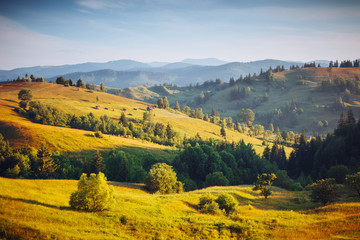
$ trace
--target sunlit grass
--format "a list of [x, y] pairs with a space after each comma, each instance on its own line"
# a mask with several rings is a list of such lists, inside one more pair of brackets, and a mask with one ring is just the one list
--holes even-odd
[[[307, 192], [299, 192], [293, 193], [277, 188], [273, 188], [274, 192], [267, 201], [257, 192], [253, 192], [250, 186], [213, 187], [186, 193], [166, 195], [155, 195], [147, 193], [142, 184], [109, 182], [114, 186], [116, 201], [116, 206], [108, 211], [97, 213], [76, 212], [70, 209], [68, 202], [71, 192], [76, 191], [77, 181], [69, 180], [19, 180], [0, 178], [0, 233], [5, 233], [17, 237], [41, 239], [49, 238], [66, 239], [111, 239], [128, 238], [132, 239], [163, 238], [187, 239], [192, 238], [223, 238], [227, 239], [247, 236], [260, 239], [316, 239], [343, 238], [355, 239], [360, 237], [360, 203], [338, 203], [323, 207], [309, 202]], [[232, 215], [228, 216], [220, 215], [216, 216], [199, 213], [196, 207], [202, 194], [209, 192], [216, 195], [226, 192], [234, 196], [239, 203], [238, 210]], [[235, 233], [236, 229], [242, 229], [243, 233]]]

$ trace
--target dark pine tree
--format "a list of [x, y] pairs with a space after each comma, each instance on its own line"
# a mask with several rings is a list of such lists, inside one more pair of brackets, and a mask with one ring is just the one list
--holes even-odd
[[98, 174], [98, 173], [103, 171], [104, 166], [103, 159], [100, 154], [99, 151], [96, 151], [94, 158], [94, 169], [96, 174]]
[[340, 116], [340, 118], [338, 122], [338, 127], [340, 127], [346, 123], [344, 113], [343, 111]]
[[347, 118], [346, 123], [351, 123], [351, 124], [356, 122], [354, 115], [350, 106], [347, 113]]

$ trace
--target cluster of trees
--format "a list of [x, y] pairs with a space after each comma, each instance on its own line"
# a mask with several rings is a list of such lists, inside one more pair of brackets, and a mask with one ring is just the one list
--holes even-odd
[[43, 77], [36, 77], [32, 74], [31, 73], [30, 78], [28, 74], [26, 74], [24, 78], [23, 76], [22, 79], [20, 76], [16, 77], [18, 78], [11, 81], [13, 82], [45, 82], [45, 81]]
[[231, 90], [230, 94], [230, 98], [231, 100], [235, 100], [243, 98], [245, 98], [250, 94], [251, 90], [251, 88], [249, 87], [242, 87], [242, 88], [238, 85], [237, 85]]
[[[340, 66], [342, 68], [356, 67], [360, 67], [360, 63], [359, 60], [355, 59], [357, 60], [351, 61], [349, 60], [341, 61]], [[331, 61], [330, 60], [329, 67], [330, 68], [335, 67], [335, 68], [339, 67], [339, 63], [337, 59], [335, 62]]]
[[75, 159], [69, 159], [57, 152], [51, 152], [47, 145], [42, 145], [38, 150], [30, 147], [25, 147], [14, 149], [9, 145], [8, 141], [5, 141], [3, 136], [0, 133], [0, 175], [2, 176], [14, 178], [49, 178], [72, 179], [78, 179], [82, 171], [82, 166], [81, 162]]
[[106, 115], [99, 118], [90, 113], [84, 116], [80, 116], [73, 114], [67, 114], [57, 109], [35, 101], [29, 103], [29, 108], [25, 114], [33, 121], [39, 123], [48, 125], [73, 128], [99, 132], [106, 134], [128, 137], [133, 137], [143, 139], [161, 144], [170, 145], [177, 143], [176, 134], [173, 130], [170, 124], [164, 125], [160, 123], [155, 123], [148, 120], [150, 116], [146, 115], [145, 121], [136, 123], [141, 126], [136, 128], [135, 124], [129, 121], [123, 112], [118, 123]]
[[167, 109], [169, 108], [169, 104], [168, 100], [166, 96], [162, 97], [164, 98], [160, 98], [157, 100], [157, 104], [158, 108]]
[[[96, 90], [96, 88], [94, 84], [90, 84], [88, 83], [84, 84], [81, 79], [77, 79], [79, 80], [75, 83], [72, 79], [69, 78], [67, 81], [63, 76], [59, 76], [58, 78], [57, 76], [55, 83], [57, 84], [67, 86], [65, 87], [72, 86], [80, 88], [84, 88], [92, 90]], [[106, 90], [104, 84], [105, 83], [101, 83], [98, 90], [102, 92], [105, 92]]]
[[359, 78], [351, 80], [346, 80], [341, 77], [338, 77], [333, 80], [329, 79], [327, 80], [323, 80], [320, 85], [319, 88], [321, 91], [327, 91], [344, 92], [349, 91], [349, 93], [358, 94], [356, 95], [360, 94], [360, 80]]
[[[295, 149], [290, 155], [289, 160], [285, 162], [283, 158], [275, 157], [275, 161], [280, 169], [286, 170], [288, 175], [293, 179], [297, 179], [301, 178], [304, 185], [318, 179], [323, 179], [329, 177], [333, 177], [338, 183], [342, 183], [344, 181], [346, 174], [360, 170], [360, 165], [358, 160], [360, 157], [360, 146], [359, 142], [360, 136], [360, 122], [356, 122], [350, 107], [347, 118], [342, 114], [340, 118], [338, 127], [333, 134], [329, 134], [322, 140], [319, 136], [308, 141], [304, 130], [295, 143]], [[266, 148], [264, 152], [264, 158], [272, 159], [273, 152]]]
[[266, 159], [258, 156], [250, 144], [245, 144], [242, 140], [238, 143], [231, 143], [216, 141], [203, 141], [194, 139], [195, 141], [191, 142], [193, 146], [186, 147], [174, 160], [172, 165], [178, 174], [179, 179], [185, 184], [185, 189], [190, 190], [210, 186], [221, 183], [225, 185], [229, 184], [231, 185], [248, 184], [252, 184], [255, 180], [258, 174], [265, 172], [277, 172], [277, 166]]

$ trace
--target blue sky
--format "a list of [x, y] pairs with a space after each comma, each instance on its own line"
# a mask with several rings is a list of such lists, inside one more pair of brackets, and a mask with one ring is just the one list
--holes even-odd
[[230, 0], [221, 1], [217, 0], [183, 0], [64, 0], [60, 1], [0, 0], [0, 69], [10, 69], [19, 67], [43, 65], [57, 65], [87, 62], [103, 62], [120, 59], [131, 59], [144, 62], [159, 61], [175, 62], [187, 58], [204, 58], [213, 57], [228, 61], [236, 61], [245, 62], [270, 58], [283, 60], [308, 61], [321, 59], [332, 60], [356, 59], [360, 57], [360, 1], [338, 0], [305, 0], [301, 1], [269, 0], [256, 1]]

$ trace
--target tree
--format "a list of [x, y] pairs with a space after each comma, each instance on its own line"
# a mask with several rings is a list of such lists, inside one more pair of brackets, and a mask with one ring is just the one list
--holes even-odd
[[180, 111], [180, 107], [178, 101], [176, 101], [175, 104], [174, 110], [179, 111]]
[[161, 99], [160, 97], [157, 101], [158, 108], [164, 108], [164, 105], [162, 97]]
[[176, 174], [173, 170], [171, 166], [170, 166], [165, 163], [155, 163], [151, 168], [146, 178], [146, 185], [148, 189], [151, 193], [158, 193], [162, 194], [175, 193], [179, 193], [183, 191], [183, 184], [177, 180]]
[[94, 156], [93, 163], [94, 161], [94, 166], [95, 170], [94, 168], [95, 173], [98, 173], [102, 171], [104, 167], [103, 160], [103, 159], [100, 154], [97, 150]]
[[338, 192], [336, 188], [336, 184], [335, 179], [331, 178], [327, 178], [329, 179], [322, 179], [317, 181], [310, 186], [311, 190], [311, 192], [310, 196], [313, 202], [321, 202], [325, 206], [328, 202], [332, 202], [336, 200], [338, 196]]
[[245, 112], [245, 120], [246, 124], [250, 127], [251, 126], [253, 121], [255, 120], [255, 116], [254, 112], [250, 109], [246, 109]]
[[18, 94], [18, 99], [22, 101], [19, 103], [20, 107], [25, 109], [30, 101], [31, 101], [33, 97], [32, 90], [30, 89], [22, 89]]
[[191, 110], [189, 106], [184, 106], [182, 110], [183, 113], [187, 115], [189, 115]]
[[56, 81], [57, 84], [64, 85], [66, 81], [64, 77], [62, 76], [61, 76], [57, 78]]
[[214, 197], [210, 193], [206, 193], [206, 194], [200, 197], [198, 207], [200, 211], [200, 212], [209, 214], [218, 215], [222, 214], [222, 212], [219, 207], [219, 204], [215, 201]]
[[172, 128], [170, 124], [168, 122], [166, 129], [166, 136], [169, 141], [170, 141], [175, 137], [175, 133]]
[[224, 124], [221, 128], [220, 132], [221, 136], [226, 137], [226, 131], [224, 126]]
[[164, 96], [163, 101], [163, 107], [164, 109], [168, 109], [169, 108], [169, 104], [168, 100], [166, 96]]
[[105, 87], [103, 82], [101, 82], [100, 86], [100, 90], [101, 92], [105, 92]]
[[344, 183], [347, 187], [352, 189], [356, 191], [359, 197], [360, 197], [360, 172], [358, 172], [350, 175], [346, 175], [345, 181]]
[[269, 126], [269, 130], [272, 134], [274, 131], [274, 127], [272, 123], [270, 123]]
[[123, 151], [113, 150], [109, 153], [108, 159], [107, 157], [106, 160], [106, 165], [105, 163], [106, 169], [106, 176], [107, 174], [109, 180], [114, 181], [125, 182], [130, 180], [130, 175], [127, 157]]
[[124, 112], [122, 112], [120, 119], [120, 121], [118, 122], [123, 123], [121, 124], [125, 127], [128, 127], [129, 125], [128, 119], [127, 118]]
[[260, 190], [262, 195], [267, 199], [269, 195], [273, 194], [272, 193], [270, 189], [266, 186], [271, 186], [273, 182], [276, 178], [276, 176], [274, 173], [270, 174], [264, 173], [262, 174], [257, 176], [257, 180], [255, 183], [255, 188], [254, 186], [253, 190]]
[[31, 101], [33, 97], [32, 90], [30, 89], [22, 89], [18, 94], [18, 99], [24, 101]]
[[334, 178], [336, 182], [342, 184], [344, 181], [346, 177], [349, 172], [349, 170], [347, 166], [343, 165], [334, 165], [336, 166], [332, 166], [327, 172], [327, 177], [330, 178]]
[[97, 174], [91, 173], [89, 179], [85, 173], [82, 174], [78, 183], [78, 190], [71, 194], [69, 203], [72, 208], [77, 210], [86, 211], [101, 211], [106, 210], [110, 208], [114, 205], [115, 201], [113, 188], [106, 183], [106, 179], [105, 175], [101, 172]]
[[83, 84], [81, 79], [77, 79], [79, 80], [77, 81], [76, 86], [80, 88], [83, 87]]
[[349, 107], [347, 114], [347, 118], [346, 123], [355, 123], [356, 121], [353, 113], [351, 107]]
[[40, 178], [50, 178], [57, 168], [57, 166], [56, 164], [51, 157], [51, 154], [49, 149], [47, 145], [43, 144], [42, 144], [37, 153], [37, 165], [38, 165], [37, 169], [37, 173], [36, 175]]
[[345, 118], [344, 112], [342, 112], [340, 116], [340, 118], [338, 123], [338, 127], [339, 127], [345, 124], [346, 123]]

